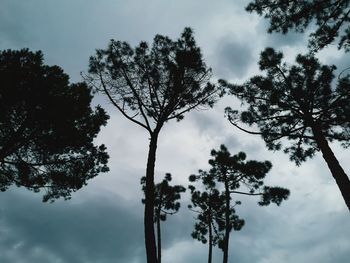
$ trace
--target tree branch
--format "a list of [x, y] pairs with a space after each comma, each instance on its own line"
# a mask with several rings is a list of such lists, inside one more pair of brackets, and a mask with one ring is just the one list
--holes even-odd
[[150, 128], [144, 124], [136, 120], [132, 117], [126, 114], [126, 113], [114, 100], [108, 90], [104, 82], [101, 72], [99, 72], [99, 75], [102, 86], [105, 93], [113, 105], [129, 120], [135, 123], [149, 131], [150, 133], [152, 132]]
[[230, 193], [233, 193], [247, 195], [254, 196], [263, 195], [263, 193], [250, 193], [238, 191], [230, 191]]

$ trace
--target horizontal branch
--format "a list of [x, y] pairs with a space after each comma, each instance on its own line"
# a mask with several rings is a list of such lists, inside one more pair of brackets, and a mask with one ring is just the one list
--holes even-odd
[[[288, 134], [278, 133], [267, 133], [267, 135], [273, 136], [277, 136], [277, 138], [274, 138], [270, 140], [265, 140], [264, 138], [264, 141], [268, 143], [282, 138], [283, 137], [291, 137], [294, 139], [300, 138], [309, 139], [315, 140], [316, 139], [312, 136], [302, 135], [293, 135], [292, 132], [295, 132], [305, 127], [300, 127], [296, 129], [295, 129]], [[240, 130], [249, 134], [258, 135], [263, 135], [266, 133], [260, 132], [256, 132], [245, 129], [240, 126], [231, 120], [229, 120], [232, 125], [236, 127]]]
[[250, 193], [238, 191], [230, 191], [230, 193], [233, 193], [247, 195], [254, 196], [263, 195], [263, 193]]

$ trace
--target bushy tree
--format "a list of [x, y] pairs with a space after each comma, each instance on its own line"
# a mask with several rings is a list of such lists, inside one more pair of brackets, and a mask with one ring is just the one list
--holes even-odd
[[[283, 54], [268, 47], [261, 55], [259, 64], [261, 70], [267, 72], [265, 76], [255, 76], [242, 85], [232, 85], [221, 80], [221, 84], [229, 89], [229, 91], [247, 105], [247, 109], [240, 112], [227, 107], [227, 114], [230, 121], [233, 125], [246, 132], [261, 135], [269, 150], [282, 150], [290, 155], [290, 159], [298, 165], [314, 155], [316, 151], [321, 151], [324, 158], [338, 186], [349, 209], [350, 209], [350, 180], [340, 165], [329, 145], [328, 141], [340, 141], [344, 147], [349, 146], [350, 132], [350, 77], [346, 76], [334, 80], [334, 74], [335, 66], [321, 65], [317, 59], [311, 55], [297, 55], [296, 64], [290, 66], [282, 62]], [[240, 126], [239, 122], [251, 125], [256, 125], [260, 131], [250, 131]], [[292, 143], [287, 144], [287, 140]]]
[[[205, 187], [217, 195], [214, 205], [215, 211], [211, 213], [216, 222], [218, 231], [217, 238], [219, 246], [223, 251], [223, 263], [228, 263], [229, 237], [232, 230], [240, 230], [243, 226], [245, 222], [236, 215], [235, 206], [242, 203], [238, 200], [232, 201], [232, 194], [242, 195], [261, 196], [261, 200], [257, 204], [264, 206], [274, 203], [280, 205], [282, 201], [287, 199], [289, 195], [289, 190], [279, 187], [274, 187], [264, 186], [264, 179], [272, 167], [271, 163], [267, 161], [261, 162], [253, 160], [246, 160], [246, 153], [240, 152], [235, 155], [231, 155], [227, 148], [222, 144], [219, 150], [212, 150], [211, 154], [213, 158], [208, 161], [212, 168], [208, 171], [204, 171], [200, 170], [198, 175], [194, 175], [190, 176], [190, 181], [195, 181], [200, 180]], [[191, 196], [198, 197], [204, 196], [193, 190]], [[205, 205], [209, 202], [205, 199], [198, 199], [205, 202], [198, 202]], [[207, 222], [199, 219], [202, 224]]]
[[[314, 50], [318, 50], [323, 48], [331, 43], [336, 39], [339, 39], [338, 48], [344, 48], [345, 51], [350, 51], [350, 0], [315, 0], [311, 1], [307, 0], [299, 0], [295, 1], [287, 0], [254, 0], [245, 8], [250, 12], [256, 12], [261, 15], [270, 20], [269, 32], [279, 32], [286, 33], [290, 30], [293, 29], [298, 32], [303, 32], [308, 26], [310, 24], [316, 28], [310, 35], [309, 46]], [[314, 21], [316, 25], [312, 25]]]
[[[192, 182], [200, 180], [204, 190], [199, 190], [193, 185], [189, 185], [189, 189], [191, 190], [191, 204], [188, 206], [190, 210], [196, 213], [194, 229], [191, 234], [191, 236], [204, 244], [208, 243], [208, 263], [212, 263], [212, 247], [218, 245], [222, 247], [222, 243], [225, 228], [223, 216], [225, 213], [225, 197], [219, 190], [215, 188], [215, 185], [207, 172], [200, 170], [198, 175], [191, 175], [189, 179]], [[244, 224], [244, 220], [240, 219], [235, 213], [234, 206], [230, 206], [230, 221], [234, 229], [238, 231]], [[239, 205], [238, 201], [235, 205]]]
[[[179, 211], [181, 205], [179, 201], [181, 197], [181, 193], [185, 192], [187, 190], [183, 186], [179, 185], [170, 185], [172, 178], [171, 173], [166, 173], [165, 178], [159, 183], [155, 185], [154, 189], [155, 193], [154, 216], [154, 222], [156, 225], [157, 247], [157, 255], [158, 263], [161, 263], [161, 248], [162, 244], [161, 239], [162, 241], [161, 234], [161, 221], [166, 221], [168, 215], [173, 215]], [[146, 178], [142, 176], [141, 181], [142, 189], [145, 193], [146, 182]], [[145, 199], [142, 199], [143, 204], [145, 201]]]
[[144, 228], [145, 226], [145, 243], [148, 263], [156, 263], [157, 261], [153, 221], [154, 205], [154, 172], [157, 144], [159, 133], [166, 122], [173, 119], [181, 120], [186, 112], [196, 108], [212, 106], [215, 100], [220, 93], [219, 87], [212, 85], [209, 81], [212, 72], [204, 63], [201, 52], [194, 39], [192, 30], [186, 27], [180, 38], [174, 41], [165, 36], [156, 35], [150, 48], [146, 42], [142, 42], [135, 48], [130, 47], [129, 43], [112, 40], [106, 50], [97, 50], [96, 55], [90, 58], [89, 81], [96, 89], [106, 94], [110, 101], [123, 116], [148, 131], [150, 140], [146, 172]]
[[35, 191], [45, 188], [44, 201], [53, 200], [60, 197], [69, 198], [72, 192], [79, 189], [100, 172], [106, 172], [108, 169], [106, 165], [108, 157], [105, 146], [94, 146], [93, 141], [99, 131], [101, 126], [106, 124], [108, 117], [103, 109], [99, 106], [94, 109], [90, 106], [92, 98], [90, 89], [83, 83], [69, 84], [69, 78], [60, 67], [43, 65], [43, 55], [40, 51], [32, 52], [27, 49], [16, 51], [10, 50], [0, 51], [0, 77], [1, 81], [0, 92], [0, 190], [4, 191], [13, 184]]

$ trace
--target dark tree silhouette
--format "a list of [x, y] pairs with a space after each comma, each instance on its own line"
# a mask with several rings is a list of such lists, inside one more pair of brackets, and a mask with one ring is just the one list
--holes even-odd
[[268, 205], [272, 202], [280, 205], [282, 201], [287, 199], [289, 195], [289, 190], [283, 188], [264, 186], [263, 180], [272, 167], [271, 163], [267, 161], [261, 162], [253, 160], [246, 161], [246, 154], [242, 152], [232, 156], [225, 146], [221, 144], [220, 151], [212, 150], [211, 154], [213, 158], [208, 161], [212, 168], [209, 170], [210, 178], [219, 185], [220, 182], [223, 186], [223, 194], [224, 198], [223, 209], [223, 213], [221, 217], [218, 221], [219, 227], [225, 231], [223, 237], [220, 241], [219, 245], [223, 252], [223, 263], [227, 263], [228, 261], [229, 237], [231, 230], [239, 230], [244, 226], [244, 221], [238, 218], [235, 212], [234, 206], [241, 203], [240, 201], [236, 201], [233, 206], [231, 196], [233, 194], [250, 195], [252, 196], [257, 195], [261, 196], [261, 200], [257, 203], [264, 206]]
[[112, 40], [106, 50], [97, 50], [96, 55], [90, 58], [90, 83], [99, 90], [105, 93], [111, 102], [124, 117], [147, 130], [150, 137], [149, 151], [146, 171], [145, 204], [144, 224], [145, 230], [145, 243], [148, 263], [156, 263], [157, 261], [153, 221], [154, 205], [154, 171], [158, 136], [164, 124], [171, 119], [181, 120], [186, 112], [201, 106], [212, 106], [219, 93], [219, 88], [208, 82], [212, 71], [207, 68], [202, 58], [200, 48], [196, 46], [192, 30], [186, 27], [180, 38], [174, 41], [165, 36], [159, 35], [155, 36], [151, 49], [146, 42], [142, 42], [134, 50], [128, 43]]
[[[212, 185], [206, 185], [206, 174], [202, 174], [203, 171], [200, 171], [202, 184], [205, 186], [205, 190], [201, 191], [195, 188], [196, 187], [192, 185], [188, 186], [191, 191], [191, 204], [187, 206], [189, 209], [197, 214], [193, 232], [190, 234], [193, 238], [198, 240], [204, 244], [208, 243], [208, 263], [212, 263], [212, 250], [213, 246], [217, 245], [219, 240], [219, 232], [217, 224], [217, 218], [220, 214], [222, 207], [223, 201], [219, 191]], [[190, 181], [196, 181], [196, 177], [190, 175]]]
[[[349, 76], [338, 78], [337, 83], [333, 82], [335, 66], [321, 65], [317, 59], [310, 55], [298, 55], [296, 59], [297, 64], [289, 66], [282, 62], [283, 55], [268, 47], [261, 55], [260, 63], [260, 69], [266, 71], [266, 76], [255, 76], [243, 85], [231, 85], [221, 80], [221, 84], [227, 87], [233, 95], [237, 96], [241, 101], [249, 105], [246, 111], [239, 112], [227, 107], [227, 114], [230, 121], [233, 125], [246, 132], [253, 134], [260, 134], [266, 143], [269, 150], [280, 150], [284, 146], [284, 152], [290, 154], [290, 159], [298, 165], [314, 155], [316, 151], [321, 151], [326, 162], [338, 186], [349, 209], [350, 209], [350, 181], [329, 146], [328, 141], [340, 141], [344, 147], [349, 146], [350, 132], [350, 80]], [[256, 124], [260, 131], [256, 132], [250, 131], [239, 126], [239, 120], [249, 125]], [[283, 145], [284, 138], [292, 142], [288, 147]]]
[[323, 48], [331, 43], [336, 39], [339, 39], [338, 48], [342, 48], [346, 51], [350, 50], [350, 0], [315, 0], [311, 1], [307, 0], [254, 0], [245, 8], [250, 12], [256, 12], [266, 18], [270, 19], [270, 25], [268, 32], [278, 32], [287, 33], [289, 30], [293, 29], [298, 32], [303, 32], [312, 22], [316, 23], [314, 32], [310, 34], [309, 46], [314, 50], [318, 50]]
[[[289, 195], [289, 190], [279, 187], [273, 187], [265, 186], [263, 181], [272, 166], [269, 161], [260, 162], [253, 160], [246, 161], [246, 154], [242, 152], [232, 156], [225, 146], [221, 144], [220, 151], [212, 150], [211, 154], [213, 158], [208, 161], [212, 168], [208, 172], [199, 170], [199, 175], [194, 175], [190, 176], [190, 181], [201, 180], [206, 189], [216, 190], [218, 192], [222, 190], [222, 193], [215, 200], [220, 203], [215, 205], [216, 211], [214, 213], [218, 231], [217, 238], [219, 247], [223, 250], [223, 263], [228, 263], [229, 237], [232, 229], [239, 231], [243, 226], [245, 222], [236, 215], [235, 206], [241, 204], [241, 201], [237, 200], [233, 203], [231, 195], [234, 194], [256, 196], [261, 196], [261, 200], [257, 204], [264, 206], [274, 203], [280, 205], [282, 201], [287, 199]], [[192, 191], [194, 195], [197, 192]]]
[[43, 54], [39, 51], [34, 53], [26, 49], [18, 51], [7, 50], [0, 52], [0, 77], [1, 81], [0, 94], [0, 190], [4, 191], [13, 184], [25, 187], [36, 192], [45, 188], [44, 201], [51, 200], [61, 197], [70, 198], [71, 192], [75, 191], [85, 185], [87, 180], [94, 177], [100, 172], [106, 172], [108, 156], [103, 145], [94, 147], [93, 140], [99, 131], [101, 126], [106, 124], [108, 117], [103, 109], [97, 106], [94, 111], [90, 106], [92, 96], [89, 88], [83, 83], [69, 84], [69, 79], [60, 67], [43, 65]]
[[[187, 190], [183, 186], [179, 185], [175, 185], [173, 186], [169, 184], [172, 179], [171, 173], [166, 173], [165, 177], [162, 182], [156, 184], [154, 188], [155, 194], [154, 217], [154, 222], [156, 225], [157, 247], [157, 255], [158, 263], [161, 263], [161, 221], [166, 221], [168, 215], [172, 215], [178, 212], [180, 205], [179, 201], [181, 197], [181, 193], [185, 192]], [[146, 181], [146, 177], [141, 178], [142, 189], [145, 193]], [[142, 202], [145, 203], [145, 199], [142, 199]]]

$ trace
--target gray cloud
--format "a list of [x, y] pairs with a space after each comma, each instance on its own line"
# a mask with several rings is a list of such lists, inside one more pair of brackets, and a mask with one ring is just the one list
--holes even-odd
[[6, 37], [1, 38], [0, 43], [0, 47], [10, 47], [15, 48], [20, 47], [27, 41], [30, 36], [29, 32], [26, 32], [25, 28], [23, 24], [18, 23], [18, 21], [13, 19], [13, 15], [15, 12], [22, 13], [24, 8], [19, 4], [12, 1], [6, 1], [2, 3], [2, 7], [0, 10], [0, 31], [1, 35]]
[[143, 208], [134, 203], [128, 202], [117, 196], [106, 196], [99, 194], [91, 196], [82, 195], [74, 201], [58, 201], [52, 204], [43, 204], [38, 196], [16, 190], [1, 195], [1, 227], [2, 231], [0, 239], [0, 260], [5, 263], [16, 262], [77, 262], [99, 262], [103, 263], [116, 262], [127, 262], [134, 258], [139, 258], [138, 262], [143, 262], [139, 259], [143, 257], [143, 242], [142, 213], [136, 211]]
[[[343, 213], [330, 213], [311, 220], [308, 217], [302, 218], [298, 221], [291, 220], [290, 206], [286, 203], [285, 206], [279, 209], [267, 208], [256, 209], [257, 213], [254, 215], [249, 215], [246, 227], [239, 233], [233, 235], [233, 243], [236, 243], [235, 250], [233, 246], [231, 251], [237, 251], [236, 255], [240, 262], [309, 262], [347, 262], [343, 260], [350, 255], [348, 250], [350, 243], [347, 237], [350, 231], [347, 215]], [[244, 253], [249, 250], [251, 254]]]
[[221, 78], [241, 78], [246, 75], [249, 68], [253, 61], [252, 49], [249, 43], [242, 42], [227, 37], [220, 40], [216, 49], [216, 62], [214, 66], [216, 73]]

